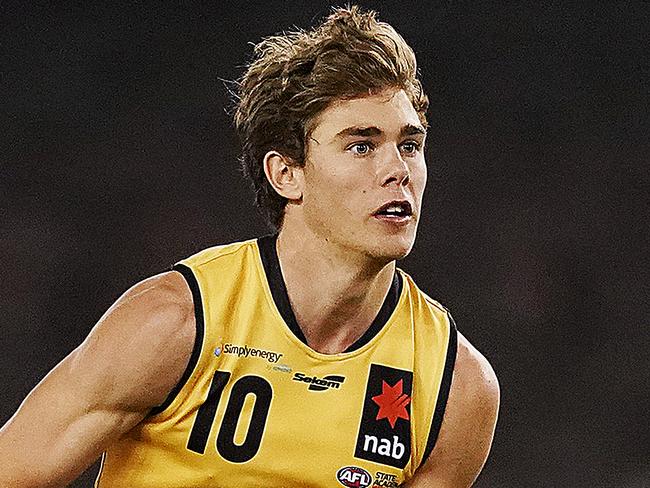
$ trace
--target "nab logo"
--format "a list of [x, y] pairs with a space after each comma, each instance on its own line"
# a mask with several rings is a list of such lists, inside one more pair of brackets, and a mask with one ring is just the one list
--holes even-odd
[[340, 469], [337, 473], [337, 479], [343, 486], [351, 488], [366, 488], [370, 486], [372, 482], [372, 477], [367, 471], [359, 467], [353, 466], [348, 466]]
[[354, 457], [403, 469], [409, 461], [411, 452], [410, 431], [410, 410], [413, 372], [372, 364], [368, 377], [361, 422], [358, 433]]
[[364, 435], [363, 451], [375, 454], [377, 453], [383, 456], [389, 456], [396, 460], [400, 460], [403, 456], [405, 452], [405, 445], [399, 442], [399, 436], [393, 436], [392, 443], [390, 439], [381, 438], [371, 435]]
[[323, 391], [331, 388], [338, 389], [345, 379], [345, 376], [335, 375], [329, 375], [322, 378], [319, 378], [315, 376], [311, 377], [300, 372], [296, 372], [293, 377], [293, 381], [304, 382], [310, 384], [308, 389], [312, 391]]
[[379, 406], [379, 410], [377, 414], [376, 420], [387, 419], [393, 429], [398, 418], [410, 420], [409, 414], [406, 408], [410, 403], [411, 399], [409, 395], [403, 393], [403, 379], [400, 379], [395, 385], [391, 386], [386, 382], [382, 380], [382, 394], [372, 397], [373, 402]]

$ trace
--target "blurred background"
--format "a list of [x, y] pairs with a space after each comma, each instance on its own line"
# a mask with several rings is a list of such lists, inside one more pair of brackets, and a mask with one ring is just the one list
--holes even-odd
[[[414, 252], [401, 264], [428, 293], [451, 309], [460, 329], [490, 360], [502, 384], [502, 407], [492, 453], [476, 487], [650, 487], [648, 221], [649, 193], [649, 7], [647, 2], [439, 2], [359, 2], [396, 27], [417, 52], [424, 85], [431, 99], [428, 161], [430, 173], [424, 215]], [[0, 293], [0, 425], [7, 420], [34, 385], [85, 337], [98, 318], [126, 288], [207, 246], [254, 237], [267, 232], [237, 164], [238, 148], [228, 111], [229, 93], [222, 80], [236, 80], [252, 55], [252, 43], [285, 29], [310, 26], [329, 13], [330, 2], [269, 0], [262, 2], [163, 3], [0, 2], [0, 252], [3, 258]], [[73, 486], [91, 486], [97, 466]]]

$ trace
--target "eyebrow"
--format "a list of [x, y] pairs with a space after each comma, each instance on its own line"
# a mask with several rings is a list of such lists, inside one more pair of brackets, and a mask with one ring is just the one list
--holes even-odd
[[[384, 132], [377, 127], [373, 126], [369, 127], [357, 126], [353, 126], [342, 130], [335, 135], [333, 139], [339, 139], [352, 136], [371, 137], [380, 135]], [[407, 124], [400, 129], [400, 137], [412, 135], [426, 135], [426, 129], [419, 125]]]

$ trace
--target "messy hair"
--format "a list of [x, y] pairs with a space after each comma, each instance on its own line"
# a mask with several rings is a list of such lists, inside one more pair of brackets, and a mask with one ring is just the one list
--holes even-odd
[[429, 103], [418, 77], [415, 54], [403, 38], [388, 24], [377, 20], [376, 13], [354, 6], [349, 8], [336, 8], [322, 24], [307, 31], [290, 32], [266, 38], [255, 46], [253, 59], [237, 85], [234, 121], [242, 146], [242, 163], [245, 175], [253, 182], [257, 206], [264, 212], [268, 222], [277, 230], [281, 227], [287, 200], [277, 193], [266, 178], [263, 166], [264, 155], [269, 151], [277, 151], [295, 165], [304, 166], [306, 142], [313, 128], [309, 124], [333, 102], [376, 94], [388, 89], [404, 89], [423, 125], [427, 125], [425, 115]]

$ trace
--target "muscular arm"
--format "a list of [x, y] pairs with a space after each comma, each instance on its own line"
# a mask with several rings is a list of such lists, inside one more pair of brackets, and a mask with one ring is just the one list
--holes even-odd
[[45, 487], [64, 486], [80, 475], [113, 441], [139, 423], [153, 407], [160, 404], [180, 379], [190, 357], [195, 335], [192, 299], [184, 280], [178, 273], [168, 272], [141, 282], [126, 292], [103, 316], [84, 342], [51, 371], [26, 398], [16, 413], [0, 430], [0, 486], [23, 487]]
[[496, 376], [488, 361], [459, 333], [457, 358], [447, 406], [437, 443], [428, 459], [416, 472], [414, 478], [405, 485], [409, 488], [466, 488], [472, 486], [479, 474], [488, 456], [492, 441], [498, 413], [500, 392]]

